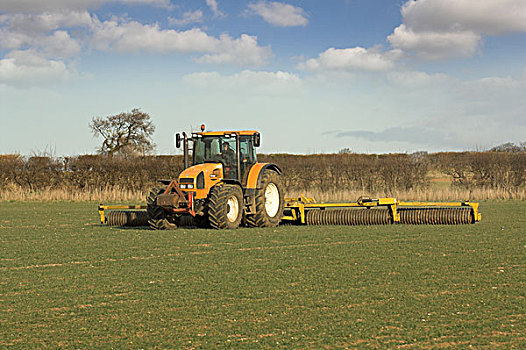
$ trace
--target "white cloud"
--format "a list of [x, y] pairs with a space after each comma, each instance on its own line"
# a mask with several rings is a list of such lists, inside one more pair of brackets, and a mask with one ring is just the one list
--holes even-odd
[[335, 70], [366, 71], [385, 71], [393, 69], [395, 65], [395, 61], [399, 56], [399, 52], [395, 51], [384, 52], [374, 49], [367, 49], [360, 47], [352, 47], [354, 48], [339, 49], [331, 48], [321, 53], [316, 59], [309, 59], [304, 63], [300, 63], [299, 68], [312, 71]]
[[[10, 14], [0, 15], [0, 49], [9, 50], [33, 50], [49, 58], [61, 58], [77, 56], [82, 50], [83, 46], [89, 46], [94, 50], [128, 53], [142, 52], [147, 53], [164, 53], [203, 54], [194, 60], [201, 63], [230, 64], [252, 67], [264, 65], [273, 56], [271, 48], [259, 46], [257, 37], [244, 34], [237, 38], [233, 38], [226, 34], [214, 37], [197, 28], [186, 30], [162, 29], [157, 23], [147, 24], [116, 17], [102, 22], [94, 15], [90, 15], [87, 11], [64, 11], [60, 12], [48, 12], [37, 14]], [[197, 21], [203, 16], [201, 10], [185, 15], [182, 22]], [[172, 19], [176, 23], [183, 23]]]
[[207, 54], [195, 60], [200, 63], [226, 64], [234, 64], [242, 66], [248, 66], [252, 67], [261, 66], [267, 63], [267, 61], [273, 57], [272, 49], [268, 46], [262, 47], [258, 45], [257, 37], [243, 34], [237, 39], [232, 39], [229, 35], [222, 34], [216, 44], [215, 48], [211, 50], [213, 53]]
[[248, 13], [258, 15], [271, 25], [284, 27], [297, 26], [306, 26], [308, 22], [305, 11], [302, 8], [287, 4], [276, 2], [258, 1], [260, 2], [248, 4]]
[[36, 13], [46, 11], [80, 10], [91, 8], [96, 8], [107, 2], [119, 2], [125, 4], [143, 4], [166, 7], [170, 6], [170, 0], [2, 0], [0, 3], [0, 11], [5, 12], [21, 12]]
[[77, 77], [76, 71], [72, 68], [67, 66], [64, 62], [57, 60], [53, 60], [47, 59], [33, 50], [28, 50], [24, 51], [14, 51], [6, 55], [5, 58], [0, 60], [0, 83], [9, 85], [29, 87], [44, 84], [52, 84], [61, 81]]
[[22, 13], [2, 15], [0, 17], [0, 22], [9, 27], [12, 31], [20, 33], [31, 34], [31, 35], [45, 33], [61, 28], [70, 28], [78, 26], [88, 26], [92, 24], [92, 16], [86, 11], [60, 11], [56, 12], [46, 12], [35, 14]]
[[149, 52], [168, 53], [172, 52], [185, 53], [206, 53], [195, 61], [202, 63], [212, 63], [219, 64], [228, 63], [246, 66], [258, 66], [266, 63], [272, 56], [271, 48], [258, 46], [257, 37], [244, 34], [236, 39], [224, 34], [217, 38], [210, 36], [201, 30], [196, 28], [184, 31], [178, 31], [171, 29], [160, 29], [158, 24], [147, 25], [134, 21], [126, 22], [116, 19], [107, 21], [98, 23], [95, 27], [91, 43], [94, 48], [105, 51], [115, 51], [124, 53], [131, 52]]
[[0, 48], [7, 49], [16, 49], [21, 47], [26, 44], [27, 44], [31, 41], [31, 37], [22, 33], [18, 33], [9, 31], [9, 30], [4, 28], [0, 28]]
[[514, 88], [526, 85], [526, 81], [522, 80], [515, 80], [510, 77], [486, 77], [478, 80], [474, 82], [468, 82], [467, 84], [468, 86], [472, 85], [476, 85], [484, 89], [487, 88], [499, 89], [506, 88]]
[[410, 52], [416, 52], [418, 56], [427, 59], [443, 59], [453, 57], [471, 57], [476, 51], [481, 40], [481, 36], [471, 31], [462, 31], [440, 32], [430, 31], [416, 32], [408, 28], [403, 24], [393, 30], [393, 34], [389, 35], [388, 39], [391, 45], [395, 48]]
[[183, 82], [201, 89], [208, 89], [220, 92], [233, 89], [245, 92], [249, 91], [255, 93], [277, 95], [289, 92], [295, 92], [302, 87], [302, 81], [297, 75], [282, 71], [272, 72], [246, 70], [232, 75], [222, 75], [216, 72], [204, 72], [188, 74], [183, 77]]
[[404, 4], [402, 11], [403, 20], [406, 25], [414, 30], [421, 31], [437, 31], [446, 32], [454, 30], [466, 30], [486, 34], [496, 35], [513, 32], [526, 32], [526, 2], [522, 0], [422, 0], [417, 1], [411, 0]]
[[409, 52], [426, 59], [443, 59], [453, 57], [469, 57], [475, 54], [482, 41], [482, 35], [500, 35], [515, 32], [526, 32], [526, 2], [522, 0], [422, 0], [408, 0], [401, 9], [403, 23], [387, 38], [393, 47]]
[[215, 17], [223, 17], [226, 15], [218, 9], [218, 5], [216, 0], [206, 0], [206, 3], [209, 7], [213, 13]]
[[69, 35], [67, 31], [57, 30], [52, 35], [44, 37], [38, 44], [34, 42], [33, 46], [40, 46], [44, 52], [48, 53], [52, 57], [68, 57], [75, 56], [79, 54], [81, 50], [81, 45]]
[[39, 14], [9, 14], [0, 16], [0, 48], [11, 50], [19, 50], [36, 49], [45, 53], [50, 57], [68, 57], [77, 55], [81, 50], [81, 44], [77, 39], [72, 37], [66, 29], [70, 29], [74, 27], [87, 27], [91, 25], [93, 20], [90, 14], [85, 11], [62, 11], [64, 12], [51, 13], [47, 12]]
[[183, 18], [178, 19], [176, 18], [168, 17], [168, 22], [170, 25], [179, 26], [185, 26], [189, 24], [196, 23], [201, 23], [203, 20], [203, 14], [201, 10], [198, 10], [194, 11], [189, 11], [184, 13], [182, 17]]
[[5, 84], [22, 87], [29, 87], [42, 84], [48, 85], [77, 76], [76, 71], [63, 59], [77, 56], [81, 52], [82, 44], [77, 38], [73, 38], [67, 30], [76, 27], [89, 27], [92, 22], [92, 17], [85, 11], [63, 11], [54, 13], [46, 12], [38, 14], [24, 13], [0, 15], [0, 49], [10, 51], [0, 59], [0, 81]]
[[144, 24], [134, 21], [124, 22], [118, 19], [114, 19], [98, 23], [93, 30], [93, 35], [91, 39], [91, 45], [98, 50], [107, 51], [115, 51], [123, 53], [134, 52], [155, 52], [159, 53], [178, 52], [182, 53], [201, 52], [207, 52], [213, 50], [216, 44], [217, 40], [199, 29], [192, 29], [184, 31], [178, 31], [171, 29], [161, 30], [158, 24]]
[[393, 71], [388, 73], [386, 77], [388, 81], [398, 87], [402, 87], [408, 89], [420, 89], [430, 87], [436, 88], [438, 85], [443, 86], [450, 83], [453, 79], [449, 76], [445, 74], [440, 73], [434, 74], [430, 74], [425, 72], [415, 71]]

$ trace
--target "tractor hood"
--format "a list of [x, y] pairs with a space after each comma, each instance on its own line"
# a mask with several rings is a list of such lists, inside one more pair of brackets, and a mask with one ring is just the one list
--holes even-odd
[[207, 197], [211, 188], [219, 182], [220, 182], [223, 177], [223, 168], [221, 163], [205, 163], [201, 164], [195, 165], [184, 170], [179, 176], [179, 185], [181, 190], [186, 191], [190, 191], [195, 193], [195, 199], [203, 199]]
[[198, 176], [200, 172], [204, 172], [205, 178], [209, 178], [211, 174], [215, 171], [217, 177], [222, 178], [222, 165], [219, 163], [205, 163], [201, 164], [195, 165], [184, 170], [179, 174], [179, 179], [188, 178], [194, 178], [194, 179]]

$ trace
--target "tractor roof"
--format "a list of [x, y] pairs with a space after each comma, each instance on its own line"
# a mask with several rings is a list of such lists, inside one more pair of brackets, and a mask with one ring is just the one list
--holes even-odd
[[205, 136], [215, 136], [230, 135], [234, 134], [242, 136], [251, 136], [260, 132], [253, 130], [238, 130], [236, 131], [218, 131], [198, 132], [193, 133], [195, 134]]

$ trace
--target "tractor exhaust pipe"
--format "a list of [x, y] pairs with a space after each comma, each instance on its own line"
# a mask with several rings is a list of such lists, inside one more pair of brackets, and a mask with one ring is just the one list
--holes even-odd
[[183, 154], [184, 169], [187, 169], [189, 166], [189, 161], [188, 138], [185, 132], [183, 132], [183, 150], [184, 156]]
[[175, 148], [179, 148], [181, 147], [181, 140], [183, 145], [183, 161], [184, 169], [187, 169], [189, 166], [189, 155], [188, 138], [185, 132], [182, 132], [183, 138], [182, 140], [181, 139], [181, 134], [178, 133], [174, 135], [174, 144]]
[[240, 139], [239, 135], [236, 135], [236, 150], [237, 160], [236, 164], [238, 177], [238, 181], [242, 182], [241, 167], [241, 156], [240, 158], [241, 152], [240, 143]]

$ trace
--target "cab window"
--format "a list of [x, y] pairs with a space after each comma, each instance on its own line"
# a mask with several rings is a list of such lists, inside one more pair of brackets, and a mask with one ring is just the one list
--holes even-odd
[[253, 140], [251, 136], [241, 136], [240, 139], [240, 147], [241, 155], [240, 153], [242, 163], [253, 164], [257, 162], [255, 151], [254, 152]]

